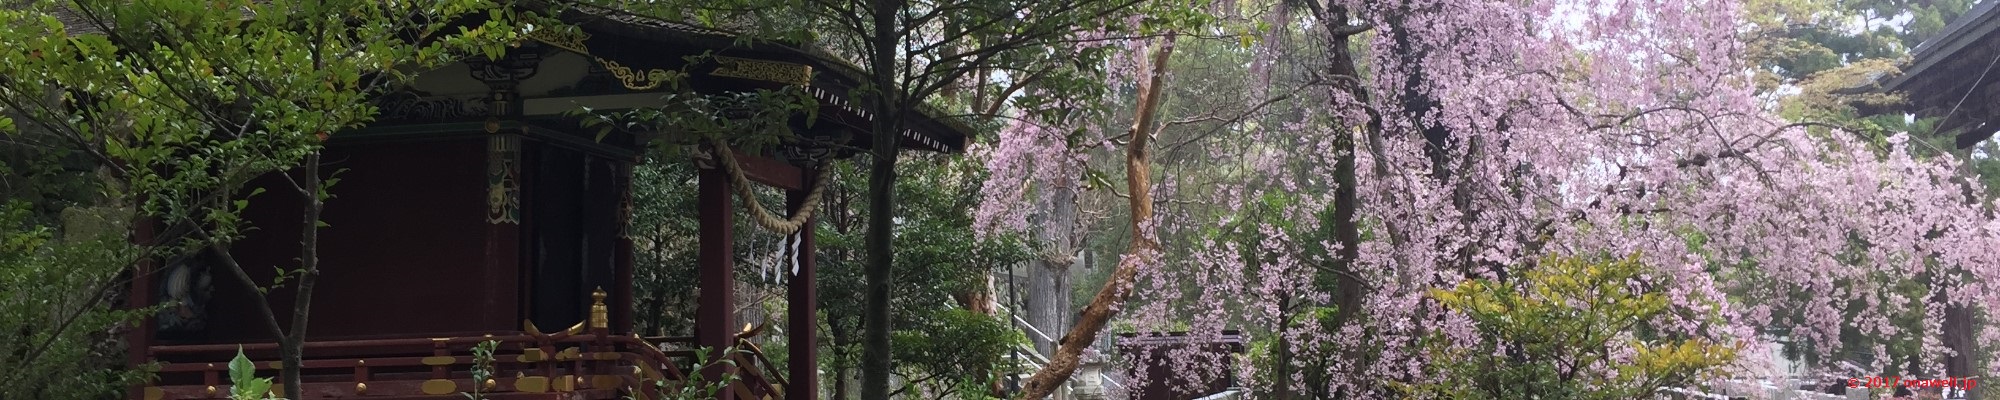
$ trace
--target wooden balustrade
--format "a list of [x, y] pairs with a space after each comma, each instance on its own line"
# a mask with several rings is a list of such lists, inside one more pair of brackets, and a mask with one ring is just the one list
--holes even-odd
[[[601, 318], [595, 315], [590, 322], [548, 334], [527, 322], [522, 332], [494, 335], [307, 342], [304, 346], [302, 388], [307, 398], [457, 398], [477, 385], [490, 399], [545, 398], [556, 393], [567, 394], [562, 398], [617, 399], [627, 396], [642, 400], [661, 399], [661, 388], [687, 382], [696, 366], [695, 351], [660, 349], [662, 343], [693, 345], [693, 338], [612, 336]], [[157, 379], [144, 390], [144, 400], [227, 399], [228, 363], [240, 350], [253, 360], [260, 376], [278, 376], [277, 345], [270, 343], [152, 346], [147, 351], [152, 360], [160, 362]], [[739, 337], [741, 351], [729, 355], [738, 365], [737, 397], [742, 400], [783, 399], [784, 375], [747, 337]], [[487, 382], [472, 382], [473, 347], [484, 341], [499, 341], [492, 362], [494, 372]]]

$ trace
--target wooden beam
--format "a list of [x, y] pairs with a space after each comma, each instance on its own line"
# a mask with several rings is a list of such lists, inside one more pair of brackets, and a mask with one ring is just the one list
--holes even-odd
[[732, 149], [738, 163], [742, 168], [745, 175], [750, 181], [790, 191], [804, 190], [806, 185], [802, 168], [764, 156], [746, 154]]

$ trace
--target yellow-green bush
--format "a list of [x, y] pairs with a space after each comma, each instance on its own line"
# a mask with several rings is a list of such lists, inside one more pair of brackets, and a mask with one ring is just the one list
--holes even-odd
[[[1430, 295], [1449, 309], [1470, 319], [1477, 335], [1472, 344], [1435, 331], [1425, 339], [1425, 348], [1433, 357], [1427, 382], [1395, 385], [1410, 397], [1453, 399], [1642, 399], [1662, 387], [1686, 385], [1718, 376], [1735, 358], [1739, 347], [1702, 338], [1660, 333], [1649, 324], [1672, 309], [1667, 297], [1656, 285], [1643, 285], [1654, 272], [1635, 258], [1599, 261], [1581, 258], [1553, 257], [1533, 265], [1511, 268], [1508, 281], [1469, 280], [1450, 290], [1435, 289]], [[1698, 318], [1717, 318], [1712, 307], [1693, 311]]]

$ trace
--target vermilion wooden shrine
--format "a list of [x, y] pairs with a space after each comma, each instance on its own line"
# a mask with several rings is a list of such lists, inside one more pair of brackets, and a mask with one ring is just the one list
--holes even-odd
[[[735, 321], [732, 267], [732, 177], [725, 162], [705, 162], [699, 182], [699, 233], [700, 295], [695, 337], [641, 337], [633, 329], [630, 173], [647, 140], [619, 132], [597, 139], [564, 114], [580, 107], [611, 109], [659, 106], [669, 71], [686, 71], [693, 90], [712, 93], [802, 85], [820, 101], [819, 122], [793, 133], [822, 141], [843, 138], [866, 148], [870, 115], [846, 105], [858, 70], [799, 51], [733, 45], [734, 38], [719, 32], [607, 13], [569, 11], [560, 17], [582, 28], [581, 34], [541, 34], [500, 60], [475, 60], [422, 74], [410, 90], [380, 99], [381, 115], [368, 129], [334, 135], [325, 152], [326, 171], [344, 170], [323, 215], [328, 226], [320, 231], [321, 275], [314, 298], [303, 372], [306, 398], [451, 399], [479, 384], [494, 399], [657, 399], [656, 385], [686, 381], [694, 352], [661, 348], [677, 341], [681, 348], [731, 346], [757, 331]], [[264, 326], [246, 288], [208, 272], [208, 259], [198, 256], [145, 265], [132, 288], [132, 306], [180, 302], [132, 334], [132, 363], [161, 362], [158, 379], [130, 394], [134, 400], [227, 398], [227, 362], [241, 346], [269, 377], [279, 369], [274, 337]], [[737, 374], [724, 399], [817, 398], [814, 328], [789, 331], [789, 371], [779, 371], [753, 346], [737, 358]], [[258, 282], [270, 282], [277, 267], [297, 265], [298, 204], [273, 190], [259, 196], [245, 213], [258, 229], [232, 251]], [[748, 180], [787, 190], [796, 209], [814, 183], [817, 161], [842, 154], [799, 142], [765, 154], [731, 154]], [[803, 230], [797, 272], [788, 282], [790, 326], [816, 326], [811, 228]], [[967, 131], [959, 126], [919, 117], [901, 139], [906, 149], [951, 152], [962, 151]], [[472, 345], [498, 339], [497, 379], [471, 382]], [[282, 287], [269, 296], [281, 320], [289, 320], [290, 293]], [[686, 56], [713, 52], [690, 66]]]

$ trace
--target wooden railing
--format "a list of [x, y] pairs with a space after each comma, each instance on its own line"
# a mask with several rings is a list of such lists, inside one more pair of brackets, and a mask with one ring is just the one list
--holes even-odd
[[[607, 400], [625, 398], [655, 400], [687, 383], [697, 363], [694, 351], [660, 349], [660, 343], [693, 343], [692, 338], [647, 338], [611, 335], [600, 315], [593, 315], [589, 322], [549, 334], [526, 322], [521, 332], [449, 337], [307, 342], [303, 347], [302, 394], [309, 399], [333, 398], [412, 397], [462, 398], [458, 393], [474, 391], [475, 384], [488, 399], [548, 398], [550, 393], [567, 393], [566, 398]], [[150, 358], [160, 363], [156, 379], [142, 391], [144, 400], [228, 399], [228, 364], [240, 348], [254, 363], [259, 376], [276, 377], [281, 368], [275, 343], [155, 346], [146, 349]], [[731, 355], [738, 365], [735, 397], [740, 400], [783, 399], [785, 382], [781, 371], [743, 336], [738, 338], [742, 350]], [[473, 347], [486, 340], [499, 342], [492, 359], [493, 375], [484, 382], [473, 382], [471, 370], [475, 363]], [[601, 299], [592, 314], [601, 313]]]
[[[655, 398], [654, 384], [686, 381], [682, 366], [692, 363], [692, 352], [663, 352], [633, 337], [614, 337], [602, 332], [577, 335], [514, 335], [483, 337], [420, 338], [306, 343], [303, 365], [303, 393], [310, 398], [365, 396], [453, 396], [474, 390], [474, 384], [497, 400], [521, 394], [575, 392], [577, 398], [612, 399], [629, 392], [642, 399]], [[155, 385], [144, 390], [147, 400], [226, 398], [229, 391], [222, 379], [228, 372], [228, 361], [237, 353], [235, 345], [200, 345], [196, 346], [155, 346], [149, 350], [155, 360], [163, 361]], [[472, 346], [488, 340], [500, 342], [493, 360], [494, 376], [484, 382], [472, 382]], [[275, 376], [282, 367], [275, 359], [275, 344], [250, 344], [242, 346], [262, 376]]]
[[[789, 384], [785, 377], [787, 372], [771, 361], [761, 348], [751, 340], [762, 329], [751, 329], [747, 328], [736, 337], [737, 344], [735, 350], [725, 357], [734, 365], [734, 373], [737, 379], [730, 384], [735, 398], [739, 400], [781, 400], [785, 398], [785, 389]], [[656, 336], [642, 338], [646, 342], [657, 347], [693, 348], [696, 344], [694, 337], [672, 337]]]

